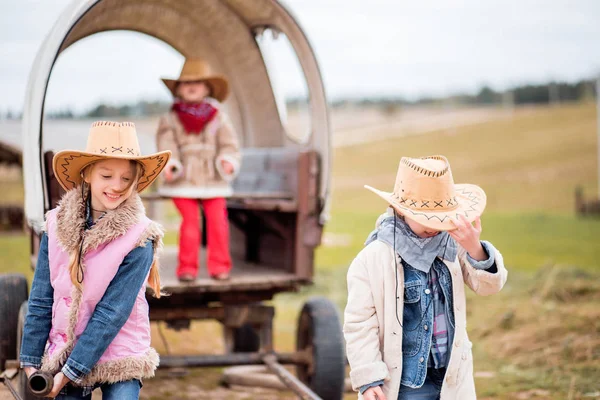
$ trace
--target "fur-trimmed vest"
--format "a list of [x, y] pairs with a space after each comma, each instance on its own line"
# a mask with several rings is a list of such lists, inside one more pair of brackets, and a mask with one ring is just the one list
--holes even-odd
[[[54, 290], [52, 326], [42, 364], [42, 370], [54, 374], [60, 371], [91, 318], [96, 306], [103, 296], [127, 254], [136, 247], [144, 246], [149, 239], [154, 241], [154, 258], [162, 245], [163, 232], [160, 226], [146, 217], [143, 205], [137, 193], [133, 194], [116, 209], [108, 212], [84, 233], [82, 257], [85, 274], [81, 290], [72, 284], [68, 268], [70, 255], [80, 247], [80, 232], [84, 232], [85, 217], [85, 206], [78, 187], [64, 194], [58, 207], [47, 213], [46, 226], [51, 284]], [[158, 353], [150, 346], [150, 325], [145, 283], [139, 291], [132, 311], [128, 319], [92, 370], [83, 380], [82, 385], [92, 385], [96, 383], [107, 383], [152, 377], [159, 361]]]

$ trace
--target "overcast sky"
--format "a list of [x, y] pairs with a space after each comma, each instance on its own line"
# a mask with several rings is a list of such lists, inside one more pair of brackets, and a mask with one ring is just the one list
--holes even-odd
[[[460, 91], [474, 91], [484, 83], [499, 89], [517, 84], [543, 82], [551, 79], [572, 81], [600, 74], [600, 0], [428, 0], [424, 1], [392, 0], [286, 0], [287, 4], [303, 26], [317, 54], [329, 98], [390, 95], [413, 98], [423, 95], [442, 95]], [[129, 32], [113, 32], [100, 34], [83, 40], [63, 53], [55, 66], [49, 87], [47, 109], [53, 111], [67, 106], [82, 112], [99, 101], [122, 103], [146, 99], [168, 99], [168, 93], [157, 78], [177, 75], [183, 60], [178, 53], [163, 43], [149, 37]], [[28, 75], [34, 58], [45, 36], [69, 0], [0, 0], [0, 112], [21, 109]], [[282, 52], [277, 60], [286, 74], [290, 74], [290, 56]], [[292, 83], [283, 90], [297, 94], [299, 86]], [[99, 61], [96, 54], [104, 54]]]

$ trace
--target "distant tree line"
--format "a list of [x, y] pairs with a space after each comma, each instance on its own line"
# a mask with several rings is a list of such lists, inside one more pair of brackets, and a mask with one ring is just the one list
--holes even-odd
[[[582, 80], [576, 83], [558, 82], [551, 82], [546, 84], [517, 86], [503, 91], [497, 91], [488, 86], [483, 86], [476, 94], [458, 94], [446, 97], [423, 97], [413, 101], [400, 97], [386, 97], [376, 98], [372, 97], [355, 100], [342, 99], [333, 101], [331, 106], [336, 107], [352, 104], [362, 106], [380, 106], [384, 108], [401, 105], [423, 105], [442, 104], [450, 101], [455, 104], [476, 105], [497, 105], [510, 103], [512, 105], [537, 104], [547, 104], [565, 102], [592, 100], [596, 98], [595, 80]], [[306, 100], [295, 99], [296, 104]]]
[[590, 80], [588, 81], [584, 80], [573, 84], [553, 82], [543, 85], [532, 85], [520, 86], [506, 92], [497, 92], [488, 87], [483, 87], [478, 94], [466, 100], [478, 104], [498, 104], [506, 101], [505, 96], [511, 94], [514, 104], [540, 104], [567, 101], [573, 101], [586, 100], [595, 98], [595, 82]]
[[0, 120], [17, 120], [21, 119], [22, 114], [20, 112], [16, 112], [12, 110], [9, 109], [5, 111], [0, 110]]
[[[596, 98], [595, 80], [582, 80], [574, 83], [562, 82], [553, 82], [537, 85], [522, 85], [502, 91], [496, 90], [488, 86], [483, 86], [476, 94], [458, 94], [443, 98], [423, 97], [416, 100], [410, 100], [400, 97], [367, 97], [359, 99], [338, 99], [331, 102], [332, 107], [341, 107], [349, 105], [364, 106], [375, 106], [393, 112], [398, 106], [407, 105], [424, 105], [443, 104], [450, 101], [454, 104], [477, 105], [491, 105], [508, 104], [512, 105], [535, 104], [553, 104], [565, 102], [590, 100]], [[171, 106], [170, 102], [156, 101], [139, 101], [134, 104], [113, 105], [109, 104], [100, 104], [85, 112], [78, 114], [69, 109], [64, 109], [47, 112], [45, 117], [53, 119], [90, 118], [111, 118], [153, 116], [165, 113]], [[307, 107], [307, 98], [294, 98], [288, 100], [287, 105], [291, 110]], [[0, 119], [21, 119], [21, 113], [9, 110], [0, 110]]]
[[89, 118], [110, 117], [141, 116], [146, 116], [159, 115], [165, 113], [169, 108], [171, 104], [167, 102], [153, 101], [154, 102], [144, 101], [140, 101], [132, 105], [123, 105], [117, 106], [101, 104], [88, 111], [84, 116]]

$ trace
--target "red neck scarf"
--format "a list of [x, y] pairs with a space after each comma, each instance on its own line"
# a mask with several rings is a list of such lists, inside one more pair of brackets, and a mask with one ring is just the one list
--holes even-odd
[[176, 112], [187, 134], [198, 134], [203, 131], [208, 122], [209, 122], [214, 118], [218, 111], [218, 110], [206, 101], [199, 103], [188, 103], [177, 101], [172, 105], [172, 110]]

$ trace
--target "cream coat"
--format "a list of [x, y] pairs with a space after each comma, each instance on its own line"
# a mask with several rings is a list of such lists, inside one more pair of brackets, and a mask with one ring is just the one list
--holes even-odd
[[[175, 112], [170, 112], [160, 119], [157, 135], [157, 149], [162, 150], [170, 150], [173, 155], [165, 168], [175, 166], [177, 171], [174, 182], [164, 182], [159, 188], [159, 193], [165, 196], [203, 199], [207, 198], [228, 197], [232, 195], [231, 181], [239, 174], [241, 158], [238, 138], [228, 117], [222, 110], [220, 104], [214, 100], [210, 100], [211, 104], [218, 109], [217, 115], [205, 126], [203, 131], [197, 134], [187, 134], [184, 128]], [[233, 173], [228, 175], [223, 170], [221, 164], [223, 160], [230, 162], [234, 169]]]
[[[350, 375], [353, 389], [358, 390], [362, 385], [385, 379], [383, 390], [388, 400], [397, 400], [402, 373], [402, 328], [396, 319], [396, 302], [397, 300], [398, 317], [402, 320], [403, 311], [404, 275], [400, 257], [398, 257], [397, 281], [394, 261], [395, 251], [388, 245], [379, 241], [374, 241], [364, 248], [357, 256], [350, 266], [347, 277], [348, 285], [348, 302], [345, 312], [344, 333], [346, 341], [347, 356], [351, 367]], [[496, 250], [495, 259], [498, 270], [495, 274], [473, 268], [467, 260], [466, 251], [459, 246], [457, 259], [453, 261], [443, 260], [451, 272], [453, 288], [455, 323], [456, 327], [451, 356], [441, 393], [441, 400], [465, 400], [476, 399], [476, 395], [473, 375], [472, 346], [467, 334], [466, 325], [466, 304], [464, 283], [479, 295], [490, 295], [499, 292], [507, 280], [507, 271], [504, 266], [502, 255]], [[396, 300], [396, 282], [398, 282], [398, 295]]]

